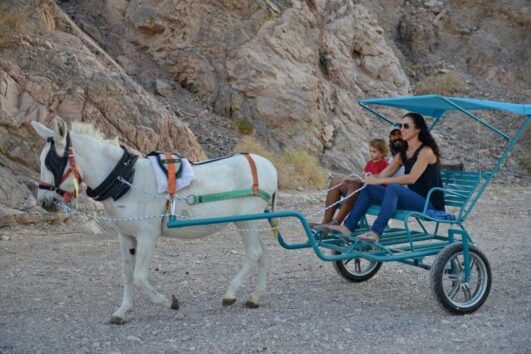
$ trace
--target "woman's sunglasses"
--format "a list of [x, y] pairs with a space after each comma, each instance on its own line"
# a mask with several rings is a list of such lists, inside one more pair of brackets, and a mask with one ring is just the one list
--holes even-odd
[[398, 126], [401, 130], [402, 128], [406, 130], [411, 128], [413, 126], [408, 123], [401, 123], [399, 124], [398, 125]]

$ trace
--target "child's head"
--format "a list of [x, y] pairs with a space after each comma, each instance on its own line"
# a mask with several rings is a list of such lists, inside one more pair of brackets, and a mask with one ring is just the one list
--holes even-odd
[[378, 161], [386, 157], [387, 153], [388, 153], [388, 149], [386, 141], [382, 139], [372, 139], [369, 143], [369, 148], [370, 156], [371, 160], [376, 161]]

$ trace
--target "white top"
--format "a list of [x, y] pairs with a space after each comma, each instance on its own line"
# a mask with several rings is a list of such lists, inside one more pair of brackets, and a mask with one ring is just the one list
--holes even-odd
[[[405, 171], [404, 168], [403, 164], [400, 169], [392, 176], [394, 177], [403, 176]], [[394, 157], [392, 156], [390, 157], [389, 157], [387, 161], [389, 165], [392, 161]]]

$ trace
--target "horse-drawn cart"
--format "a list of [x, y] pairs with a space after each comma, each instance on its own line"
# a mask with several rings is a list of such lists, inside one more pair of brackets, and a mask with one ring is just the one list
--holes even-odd
[[[278, 241], [282, 247], [289, 249], [312, 248], [320, 259], [333, 262], [335, 268], [342, 277], [353, 282], [365, 281], [375, 275], [383, 263], [395, 261], [431, 270], [431, 286], [438, 302], [450, 312], [460, 314], [472, 313], [482, 306], [489, 294], [492, 278], [489, 262], [483, 253], [478, 249], [464, 225], [466, 220], [496, 173], [501, 167], [525, 129], [531, 118], [531, 105], [513, 104], [481, 100], [430, 95], [426, 96], [360, 100], [360, 105], [386, 123], [394, 126], [395, 122], [376, 110], [376, 106], [396, 108], [418, 113], [433, 119], [430, 130], [439, 125], [449, 112], [459, 112], [466, 118], [489, 130], [505, 141], [505, 146], [494, 167], [488, 170], [468, 171], [442, 170], [445, 205], [452, 208], [453, 218], [441, 218], [428, 212], [428, 201], [423, 212], [399, 210], [392, 216], [403, 226], [387, 228], [378, 242], [368, 243], [357, 240], [357, 236], [370, 228], [368, 218], [353, 234], [348, 236], [331, 233], [325, 235], [318, 229], [312, 229], [303, 214], [297, 211], [268, 211], [264, 213], [222, 217], [187, 220], [170, 217], [167, 226], [173, 228], [265, 219], [270, 221], [282, 218], [295, 218], [299, 220], [307, 237], [307, 241], [300, 243], [289, 243], [278, 231]], [[517, 129], [510, 135], [471, 112], [477, 110], [496, 110], [524, 116], [521, 122], [512, 125]], [[366, 216], [378, 214], [378, 206], [372, 206]], [[427, 261], [428, 257], [436, 257], [431, 261]]]

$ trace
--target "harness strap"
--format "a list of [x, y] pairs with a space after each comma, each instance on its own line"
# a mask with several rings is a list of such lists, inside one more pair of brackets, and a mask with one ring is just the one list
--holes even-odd
[[259, 186], [256, 166], [254, 161], [249, 154], [244, 154], [250, 166], [253, 178], [252, 188], [210, 194], [202, 195], [189, 195], [186, 199], [187, 204], [192, 205], [200, 203], [211, 202], [243, 197], [252, 196], [256, 196], [261, 198], [268, 202], [270, 201], [271, 197], [268, 193], [260, 189]]
[[175, 159], [173, 159], [171, 153], [167, 152], [164, 155], [166, 159], [168, 172], [167, 174], [168, 176], [168, 189], [169, 195], [173, 197], [175, 195], [176, 191], [176, 178], [175, 174], [176, 170], [175, 165]]
[[268, 193], [262, 190], [258, 190], [258, 194], [254, 193], [253, 189], [249, 188], [249, 189], [236, 190], [227, 192], [216, 193], [203, 195], [189, 195], [186, 199], [187, 204], [192, 205], [202, 203], [218, 201], [243, 197], [252, 196], [257, 196], [263, 199], [268, 202], [271, 197]]
[[244, 154], [250, 166], [252, 174], [253, 179], [253, 183], [252, 190], [254, 194], [258, 196], [259, 194], [259, 188], [257, 172], [256, 166], [254, 161], [250, 155], [251, 154]]
[[123, 151], [123, 155], [114, 168], [104, 181], [100, 185], [93, 189], [87, 186], [86, 194], [90, 197], [98, 201], [102, 201], [110, 197], [111, 197], [116, 201], [130, 190], [130, 185], [124, 183], [119, 181], [118, 177], [121, 177], [131, 184], [135, 173], [134, 166], [138, 158], [138, 156], [131, 154], [122, 146]]

